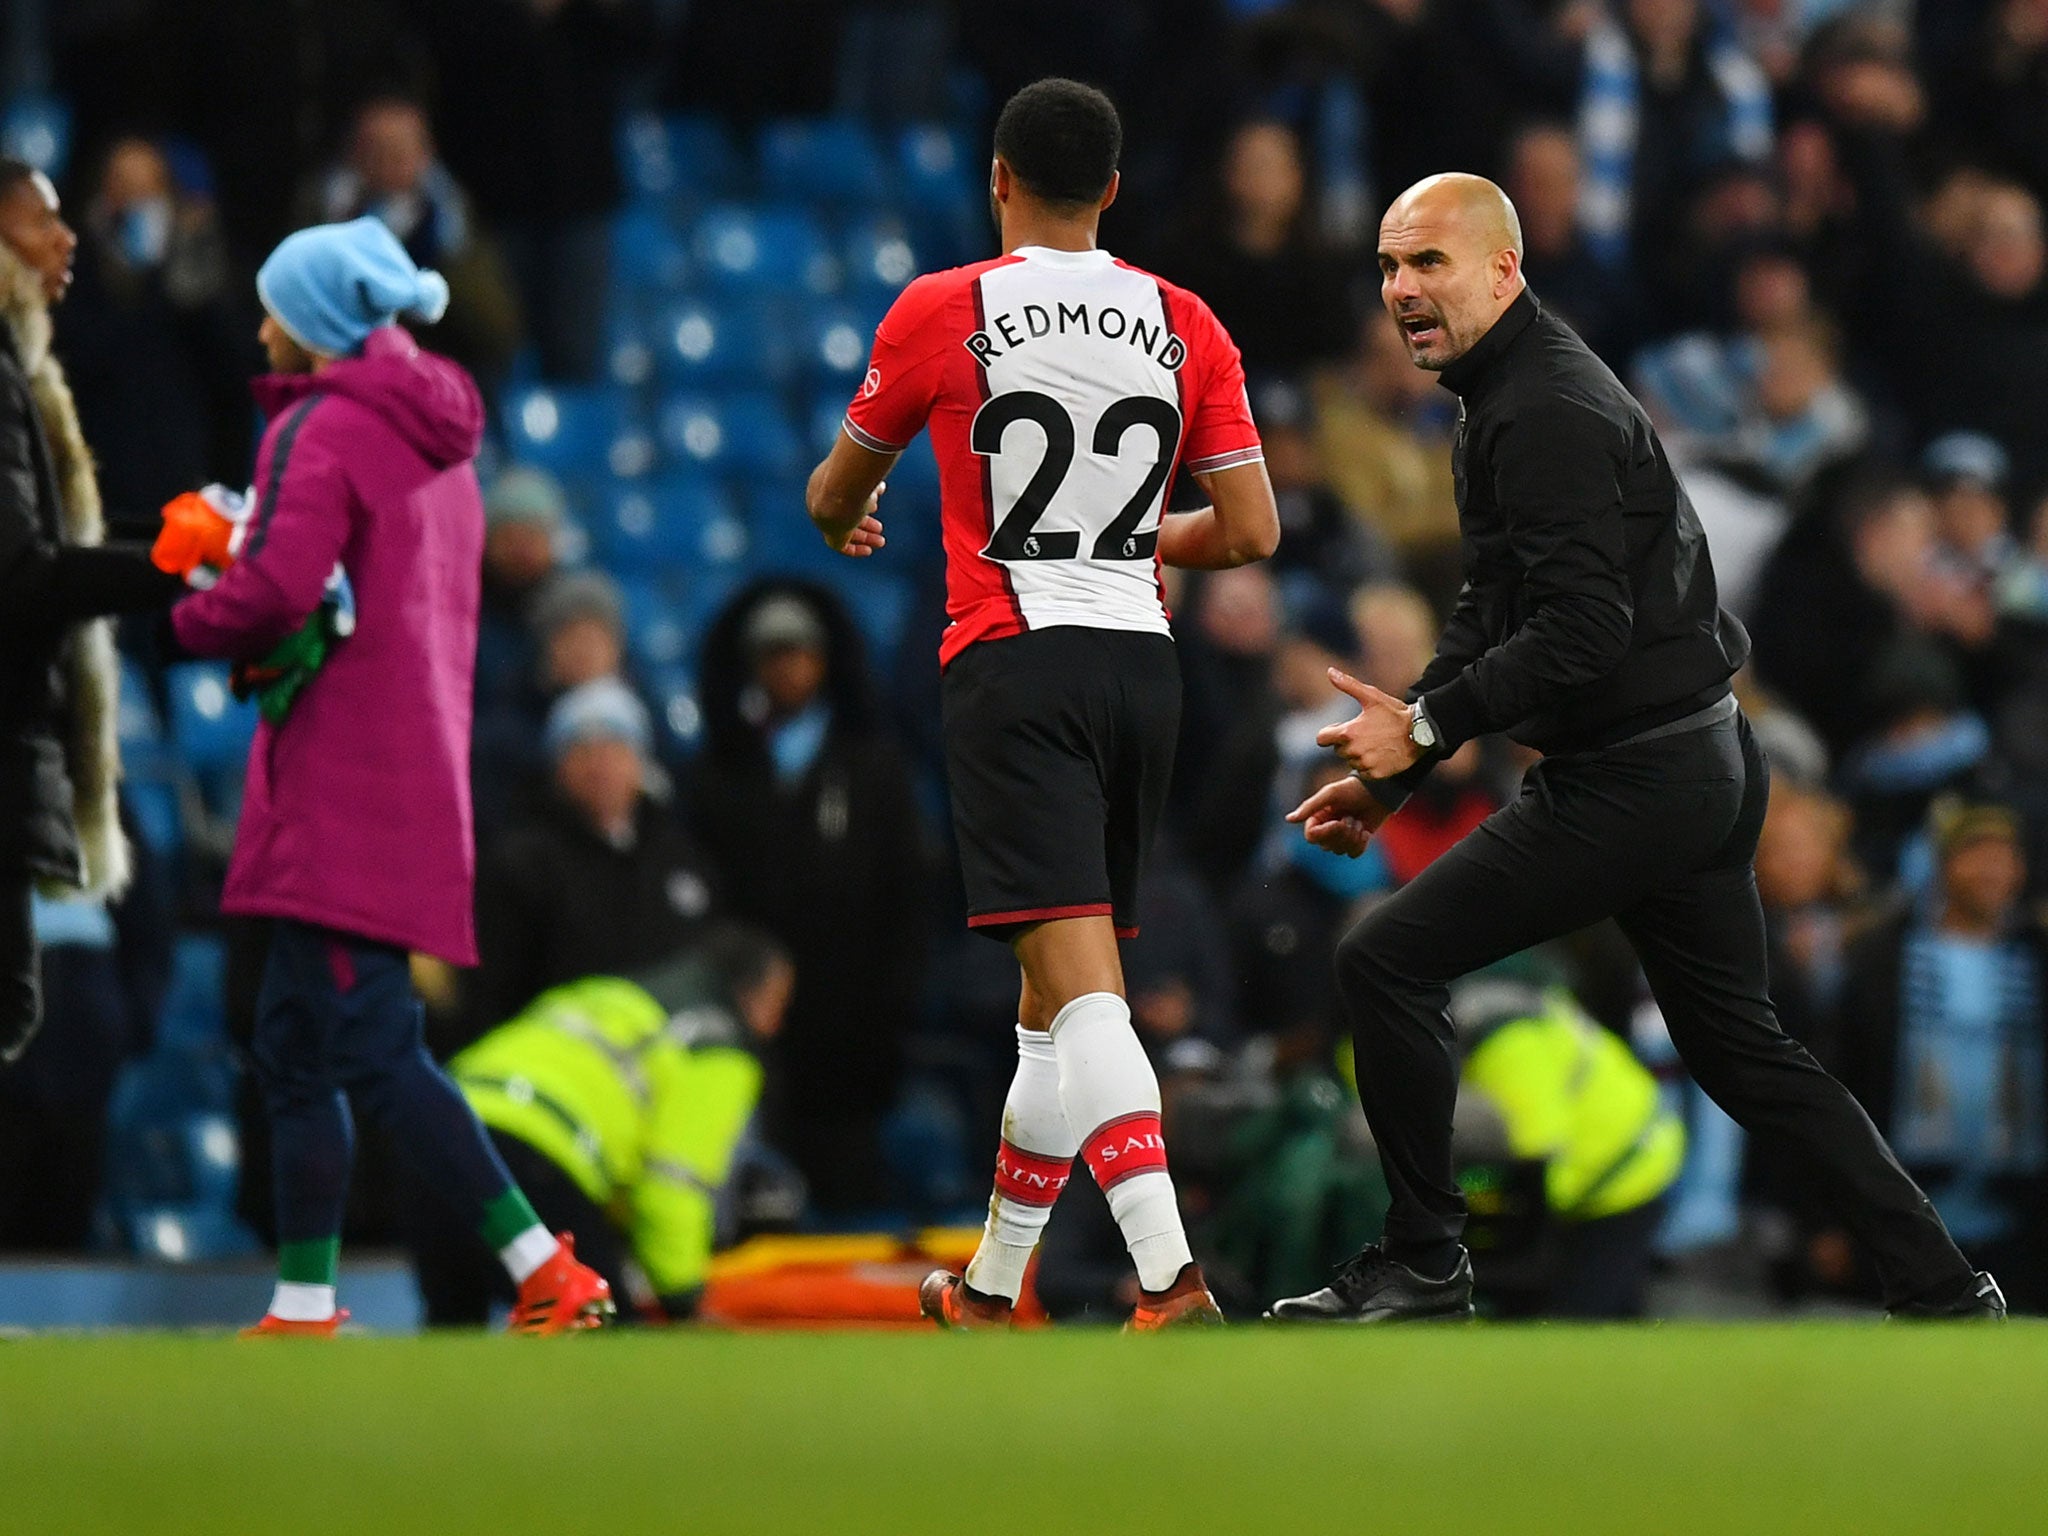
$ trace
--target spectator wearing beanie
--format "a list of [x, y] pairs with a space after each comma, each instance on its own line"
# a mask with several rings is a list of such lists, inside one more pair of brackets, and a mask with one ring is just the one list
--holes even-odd
[[692, 943], [714, 908], [714, 883], [707, 861], [672, 811], [666, 778], [652, 760], [652, 727], [646, 707], [616, 677], [600, 677], [562, 693], [548, 712], [544, 741], [553, 776], [545, 803], [504, 830], [486, 862], [477, 897], [482, 963], [468, 980], [462, 1038], [435, 1041], [445, 1055], [512, 1017], [542, 991], [585, 976], [625, 974], [653, 964]]

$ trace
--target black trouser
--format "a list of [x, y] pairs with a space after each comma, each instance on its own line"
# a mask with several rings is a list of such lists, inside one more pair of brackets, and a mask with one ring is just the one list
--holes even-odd
[[1871, 1253], [1887, 1301], [1958, 1289], [1971, 1272], [1925, 1195], [1904, 1172], [1863, 1110], [1778, 1024], [1768, 995], [1764, 926], [1752, 865], [1768, 797], [1768, 766], [1740, 715], [1719, 724], [1628, 746], [1545, 758], [1529, 771], [1520, 795], [1357, 924], [1338, 945], [1336, 975], [1354, 1037], [1359, 1090], [1393, 1196], [1386, 1229], [1389, 1252], [1423, 1263], [1440, 1263], [1462, 1232], [1466, 1207], [1452, 1176], [1451, 1123], [1460, 1062], [1445, 1008], [1452, 980], [1540, 943], [1613, 916], [1634, 948], [1684, 1064], [1707, 1094], [1753, 1135], [1782, 1143], [1838, 1199], [1843, 1220]]
[[[516, 1298], [516, 1290], [498, 1259], [469, 1231], [448, 1220], [446, 1208], [430, 1192], [416, 1189], [407, 1215], [408, 1237], [428, 1327], [483, 1327], [494, 1301], [510, 1305]], [[611, 1285], [621, 1321], [633, 1321], [627, 1279], [628, 1247], [614, 1223], [557, 1164], [526, 1142], [492, 1128], [487, 1133], [542, 1223], [555, 1233], [568, 1232], [575, 1238], [576, 1257], [597, 1271]]]
[[0, 872], [0, 1068], [12, 1062], [25, 1051], [41, 1023], [41, 997], [38, 950], [34, 932], [31, 902], [32, 878], [24, 873]]

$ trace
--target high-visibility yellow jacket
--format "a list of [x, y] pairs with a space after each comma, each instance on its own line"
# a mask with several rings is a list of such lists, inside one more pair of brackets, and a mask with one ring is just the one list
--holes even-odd
[[1499, 1108], [1515, 1156], [1545, 1161], [1547, 1204], [1553, 1213], [1566, 1220], [1590, 1220], [1636, 1209], [1661, 1195], [1676, 1180], [1686, 1147], [1681, 1120], [1662, 1104], [1655, 1080], [1622, 1040], [1587, 1016], [1565, 992], [1546, 993], [1541, 1012], [1496, 1024], [1468, 1051], [1462, 1072], [1465, 1087], [1482, 1093]]
[[518, 1138], [550, 1158], [626, 1232], [655, 1292], [665, 1297], [697, 1289], [704, 1281], [713, 1247], [716, 1196], [760, 1095], [762, 1072], [756, 1057], [741, 1047], [739, 1027], [730, 1013], [713, 1005], [671, 1016], [646, 990], [624, 979], [597, 976], [553, 989], [454, 1058], [449, 1069], [484, 1124]]

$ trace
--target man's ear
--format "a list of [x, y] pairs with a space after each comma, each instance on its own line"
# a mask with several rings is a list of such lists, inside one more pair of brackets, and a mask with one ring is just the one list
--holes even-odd
[[999, 203], [1007, 203], [1012, 193], [1014, 181], [1012, 170], [1001, 157], [997, 156], [993, 160], [991, 184], [993, 198]]
[[1496, 253], [1493, 259], [1495, 275], [1492, 293], [1496, 299], [1509, 297], [1517, 290], [1521, 275], [1521, 258], [1510, 246]]
[[1098, 205], [1099, 211], [1106, 210], [1116, 201], [1120, 188], [1120, 172], [1113, 172], [1107, 187]]

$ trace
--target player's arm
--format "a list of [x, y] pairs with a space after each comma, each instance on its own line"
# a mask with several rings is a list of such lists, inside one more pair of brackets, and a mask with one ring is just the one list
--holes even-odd
[[830, 547], [849, 556], [865, 557], [884, 547], [886, 541], [877, 511], [886, 476], [899, 454], [877, 451], [857, 442], [842, 429], [827, 457], [814, 469], [807, 486], [806, 501], [808, 514]]
[[842, 554], [869, 557], [886, 543], [877, 510], [885, 477], [904, 447], [923, 429], [932, 409], [946, 333], [938, 321], [949, 296], [959, 290], [942, 277], [917, 279], [902, 292], [876, 330], [869, 369], [850, 405], [832, 449], [811, 474], [806, 491], [807, 512], [827, 543]]
[[1159, 551], [1165, 565], [1189, 569], [1225, 569], [1269, 558], [1279, 546], [1280, 526], [1276, 503], [1263, 460], [1195, 475], [1210, 501], [1209, 507], [1166, 515], [1161, 523]]

